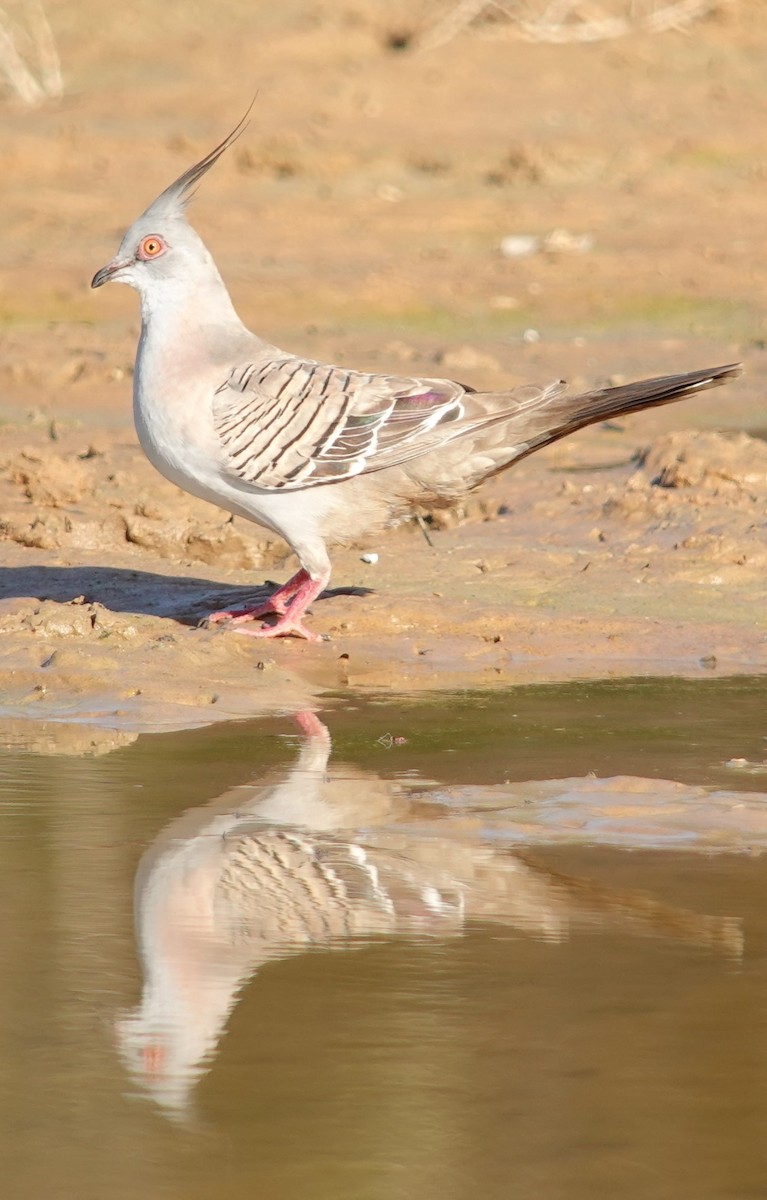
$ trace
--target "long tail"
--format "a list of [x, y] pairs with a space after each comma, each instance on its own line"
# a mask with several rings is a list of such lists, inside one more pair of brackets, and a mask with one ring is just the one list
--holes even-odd
[[529, 453], [593, 423], [652, 407], [663, 405], [720, 385], [742, 374], [741, 364], [731, 364], [721, 367], [647, 379], [623, 385], [586, 392], [572, 396], [565, 394], [558, 396], [546, 405], [545, 420], [529, 441]]
[[652, 378], [614, 387], [587, 392], [573, 397], [569, 401], [574, 410], [571, 416], [571, 425], [567, 432], [598, 420], [676, 401], [690, 394], [718, 386], [742, 374], [742, 366], [738, 363], [712, 369], [692, 371], [682, 374]]

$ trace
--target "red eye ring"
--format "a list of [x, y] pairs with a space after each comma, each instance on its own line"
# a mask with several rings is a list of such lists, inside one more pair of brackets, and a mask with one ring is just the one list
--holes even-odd
[[166, 250], [165, 244], [161, 238], [157, 235], [150, 235], [142, 239], [139, 246], [138, 257], [143, 260], [149, 260], [157, 257]]

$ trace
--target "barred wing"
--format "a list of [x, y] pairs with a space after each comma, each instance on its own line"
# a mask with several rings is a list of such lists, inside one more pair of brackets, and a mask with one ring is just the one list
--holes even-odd
[[215, 394], [214, 425], [228, 457], [227, 470], [245, 481], [268, 489], [287, 489], [325, 484], [368, 471], [380, 470], [421, 454], [450, 434], [445, 429], [439, 437], [428, 436], [435, 427], [461, 420], [464, 415], [463, 397], [472, 390], [449, 380], [370, 375], [287, 356], [237, 367]]

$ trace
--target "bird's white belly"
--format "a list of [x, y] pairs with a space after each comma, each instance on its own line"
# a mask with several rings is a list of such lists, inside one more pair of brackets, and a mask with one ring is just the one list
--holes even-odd
[[217, 466], [215, 450], [214, 433], [208, 412], [202, 404], [185, 412], [176, 412], [165, 405], [148, 402], [141, 394], [137, 394], [134, 405], [134, 420], [140, 444], [152, 465], [165, 477], [186, 491], [200, 498], [219, 505], [227, 505], [216, 482]]
[[[169, 411], [167, 406], [146, 401], [139, 393], [133, 407], [133, 416], [139, 441], [146, 456], [154, 467], [171, 482], [196, 496], [219, 503], [210, 493], [211, 477], [215, 471], [214, 456], [215, 446], [209, 417], [198, 409], [193, 416]], [[209, 440], [208, 451], [203, 450], [204, 440]], [[204, 438], [209, 431], [209, 439]]]
[[307, 569], [323, 570], [328, 562], [320, 527], [327, 500], [325, 494], [316, 498], [314, 504], [308, 504], [304, 492], [262, 490], [237, 478], [226, 470], [223, 452], [213, 425], [210, 399], [199, 394], [182, 407], [158, 403], [137, 388], [134, 400], [134, 419], [140, 443], [149, 460], [162, 475], [190, 494], [273, 531], [291, 545]]

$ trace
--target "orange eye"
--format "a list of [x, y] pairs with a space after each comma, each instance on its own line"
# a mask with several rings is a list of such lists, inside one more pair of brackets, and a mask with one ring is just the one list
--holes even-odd
[[139, 256], [144, 259], [150, 259], [158, 256], [166, 248], [163, 242], [157, 235], [150, 235], [142, 240], [139, 249]]

